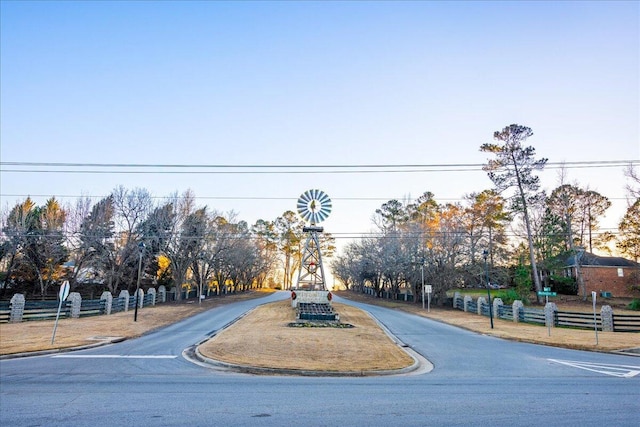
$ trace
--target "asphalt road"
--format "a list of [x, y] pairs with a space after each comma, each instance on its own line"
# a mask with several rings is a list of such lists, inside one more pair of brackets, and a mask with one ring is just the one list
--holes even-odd
[[576, 351], [507, 341], [476, 334], [420, 317], [379, 307], [338, 300], [367, 310], [403, 342], [428, 359], [435, 368], [429, 373], [397, 376], [348, 378], [322, 377], [259, 376], [226, 372], [193, 363], [183, 357], [183, 352], [257, 305], [289, 297], [284, 291], [264, 298], [221, 306], [140, 338], [89, 350], [0, 361], [0, 425], [5, 426], [304, 426], [529, 426], [551, 425], [582, 426], [640, 426], [640, 357]]

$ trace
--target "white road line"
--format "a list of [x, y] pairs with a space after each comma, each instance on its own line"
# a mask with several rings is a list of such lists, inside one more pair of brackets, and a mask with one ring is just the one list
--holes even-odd
[[549, 361], [580, 369], [612, 376], [624, 378], [630, 378], [640, 374], [640, 366], [611, 364], [603, 364], [578, 361], [572, 361], [552, 359], [548, 359]]
[[60, 354], [51, 356], [53, 358], [76, 358], [99, 359], [173, 359], [178, 357], [174, 355], [106, 355], [87, 355], [65, 354]]

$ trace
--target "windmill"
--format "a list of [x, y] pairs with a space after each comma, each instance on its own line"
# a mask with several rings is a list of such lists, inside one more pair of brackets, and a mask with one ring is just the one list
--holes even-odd
[[323, 233], [323, 227], [316, 225], [325, 220], [330, 214], [332, 206], [330, 198], [321, 190], [314, 189], [306, 191], [298, 197], [297, 208], [299, 215], [309, 224], [302, 229], [308, 235], [305, 244], [302, 255], [300, 268], [297, 282], [294, 289], [304, 290], [327, 291], [319, 238], [319, 234]]

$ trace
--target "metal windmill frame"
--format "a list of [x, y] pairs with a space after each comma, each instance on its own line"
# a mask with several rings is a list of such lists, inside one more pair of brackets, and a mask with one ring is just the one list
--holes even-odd
[[308, 234], [302, 254], [298, 278], [294, 289], [311, 290], [327, 290], [319, 236], [324, 231], [323, 227], [318, 226], [317, 223], [324, 221], [330, 214], [332, 206], [330, 198], [320, 190], [308, 190], [299, 197], [297, 205], [298, 212], [302, 218], [310, 223], [309, 225], [304, 227], [303, 231]]

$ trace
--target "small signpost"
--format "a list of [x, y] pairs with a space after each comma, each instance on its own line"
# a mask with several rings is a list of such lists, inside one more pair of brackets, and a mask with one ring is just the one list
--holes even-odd
[[425, 285], [425, 290], [427, 294], [428, 300], [427, 311], [430, 312], [430, 305], [432, 290], [432, 285]]
[[550, 302], [548, 300], [549, 295], [550, 296], [557, 296], [557, 294], [556, 292], [552, 292], [550, 287], [543, 287], [544, 290], [537, 293], [539, 297], [540, 296], [545, 296], [546, 298], [546, 303]]
[[70, 286], [68, 281], [64, 281], [60, 288], [58, 296], [59, 298], [59, 306], [57, 312], [56, 318], [52, 335], [51, 344], [55, 343], [54, 342], [56, 332], [60, 313], [62, 304], [67, 298], [69, 294], [70, 290]]
[[596, 345], [598, 345], [598, 333], [597, 322], [596, 307], [596, 303], [597, 295], [595, 291], [592, 291], [593, 312], [594, 314], [594, 327], [595, 331]]
[[[545, 296], [546, 300], [546, 304], [550, 303], [549, 302], [548, 296], [557, 296], [557, 292], [552, 292], [550, 287], [545, 287], [544, 286], [543, 291], [540, 291], [536, 294], [539, 296]], [[551, 328], [550, 324], [547, 324], [548, 334], [548, 336], [551, 336]]]

